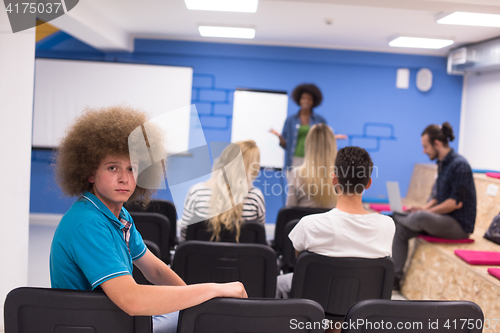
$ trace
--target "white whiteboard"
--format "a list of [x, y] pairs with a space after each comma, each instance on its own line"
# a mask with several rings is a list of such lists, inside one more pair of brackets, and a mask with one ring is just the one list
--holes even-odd
[[468, 161], [473, 169], [500, 170], [500, 141], [498, 138], [500, 119], [500, 105], [499, 101], [500, 81], [500, 72], [485, 72], [480, 75], [469, 75], [464, 78], [464, 82], [459, 145], [459, 153], [463, 155]]
[[279, 144], [279, 140], [277, 136], [268, 132], [272, 128], [281, 133], [285, 121], [287, 117], [288, 99], [288, 95], [284, 93], [263, 92], [243, 90], [236, 90], [234, 94], [233, 117], [232, 123], [231, 142], [251, 139], [255, 141], [260, 150], [261, 160], [261, 167], [278, 168], [284, 168], [284, 150]]
[[[59, 60], [37, 59], [35, 71], [35, 86], [32, 147], [45, 147], [52, 148], [57, 147], [66, 129], [73, 121], [87, 107], [104, 107], [113, 105], [122, 104], [146, 111], [152, 118], [183, 107], [187, 107], [191, 104], [192, 76], [193, 72], [192, 68], [135, 64]], [[189, 112], [171, 113], [176, 118], [166, 126], [167, 132], [175, 133], [175, 140], [168, 140], [168, 153], [176, 153], [188, 150], [189, 138], [189, 125], [190, 117]]]

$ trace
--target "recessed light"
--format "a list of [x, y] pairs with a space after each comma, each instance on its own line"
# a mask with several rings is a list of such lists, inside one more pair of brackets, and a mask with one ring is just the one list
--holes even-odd
[[223, 11], [232, 12], [244, 12], [255, 13], [257, 9], [258, 5], [258, 0], [184, 0], [188, 9], [191, 10]]
[[210, 26], [199, 26], [199, 31], [201, 36], [206, 37], [213, 37], [234, 38], [238, 38], [253, 39], [255, 36], [255, 29], [251, 28], [228, 27]]
[[389, 46], [394, 47], [422, 48], [435, 49], [439, 49], [453, 44], [454, 42], [453, 40], [439, 39], [424, 38], [410, 37], [399, 37], [389, 42]]
[[494, 14], [471, 13], [465, 12], [455, 12], [451, 14], [441, 18], [437, 20], [437, 23], [441, 24], [462, 25], [473, 26], [496, 27], [500, 27], [500, 15]]

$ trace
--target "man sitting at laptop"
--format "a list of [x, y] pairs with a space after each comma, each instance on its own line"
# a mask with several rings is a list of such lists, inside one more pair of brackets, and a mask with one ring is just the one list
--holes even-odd
[[399, 291], [404, 266], [407, 259], [408, 249], [408, 240], [420, 234], [424, 233], [441, 238], [454, 239], [468, 238], [474, 229], [476, 214], [476, 194], [471, 167], [465, 159], [450, 148], [448, 142], [454, 140], [453, 130], [450, 123], [446, 122], [442, 125], [429, 125], [423, 132], [421, 138], [424, 153], [428, 155], [431, 160], [437, 159], [438, 171], [438, 176], [428, 203], [422, 207], [413, 207], [406, 211], [410, 214], [394, 214], [394, 219], [396, 223], [396, 232], [393, 243], [393, 257], [395, 264], [395, 274], [394, 289]]

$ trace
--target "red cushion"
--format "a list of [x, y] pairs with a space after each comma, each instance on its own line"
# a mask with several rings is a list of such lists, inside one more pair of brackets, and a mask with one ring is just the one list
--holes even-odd
[[420, 238], [428, 242], [437, 243], [470, 243], [474, 242], [474, 239], [466, 238], [468, 239], [447, 239], [441, 238], [425, 235], [419, 235], [418, 238]]
[[469, 264], [474, 265], [500, 265], [500, 252], [481, 251], [463, 250], [454, 250], [455, 254], [463, 260]]
[[488, 268], [488, 273], [493, 276], [499, 279], [500, 279], [500, 268]]
[[[371, 209], [379, 212], [384, 211], [391, 211], [390, 205], [388, 204], [381, 204], [373, 203], [369, 205], [370, 210]], [[405, 206], [403, 206], [403, 210], [405, 210], [408, 208]]]
[[485, 172], [486, 176], [500, 179], [500, 173], [494, 172], [486, 172], [486, 174]]

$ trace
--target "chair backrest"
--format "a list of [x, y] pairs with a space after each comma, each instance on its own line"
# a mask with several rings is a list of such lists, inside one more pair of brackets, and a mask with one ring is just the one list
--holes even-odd
[[296, 263], [292, 283], [292, 297], [311, 299], [322, 305], [328, 318], [335, 318], [342, 319], [350, 307], [357, 301], [368, 299], [391, 299], [394, 274], [394, 264], [392, 258], [388, 257], [375, 259], [327, 257], [306, 251], [300, 254]]
[[[284, 300], [274, 299], [251, 299], [217, 298], [180, 312], [179, 320], [178, 333], [205, 333], [264, 332], [299, 332], [324, 333], [320, 326], [323, 324], [324, 314], [320, 305], [313, 301], [300, 299], [288, 299]], [[316, 328], [299, 330], [308, 323], [317, 323]]]
[[132, 202], [128, 202], [124, 205], [126, 209], [130, 212], [143, 212], [158, 213], [166, 217], [170, 222], [170, 234], [169, 232], [170, 246], [173, 247], [176, 243], [176, 235], [177, 231], [176, 227], [177, 215], [176, 209], [174, 203], [167, 200], [155, 199], [150, 201], [149, 205], [145, 208], [137, 201]]
[[296, 263], [296, 259], [295, 250], [291, 241], [288, 236], [291, 231], [296, 225], [300, 220], [296, 219], [289, 222], [287, 224], [284, 231], [285, 237], [283, 247], [283, 266], [282, 268], [284, 272], [288, 272], [293, 271]]
[[[250, 243], [267, 245], [265, 227], [261, 222], [255, 221], [246, 221], [241, 224], [239, 243]], [[186, 240], [211, 241], [212, 233], [209, 229], [208, 221], [202, 221], [197, 223], [192, 224], [187, 227], [186, 236]], [[236, 243], [236, 237], [235, 232], [230, 232], [224, 229], [220, 233], [221, 242], [227, 242]]]
[[[140, 270], [141, 269], [137, 268], [134, 264], [133, 271], [133, 277], [136, 282], [136, 283], [146, 285], [152, 285], [152, 283], [146, 279], [146, 278]], [[161, 253], [159, 248], [158, 245], [148, 240], [144, 240], [144, 242], [147, 247], [155, 256], [159, 258], [161, 257]]]
[[293, 220], [299, 219], [305, 216], [313, 214], [322, 213], [329, 211], [331, 209], [323, 208], [297, 207], [285, 207], [280, 209], [277, 218], [275, 228], [274, 243], [274, 247], [278, 254], [282, 253], [284, 241], [286, 236], [284, 230], [287, 223]]
[[83, 291], [41, 288], [33, 288], [23, 287], [12, 290], [6, 297], [4, 309], [5, 333], [38, 333], [43, 332], [68, 333], [152, 333], [152, 322], [151, 317], [131, 317], [116, 306], [102, 291]]
[[157, 213], [139, 212], [130, 212], [137, 229], [144, 239], [152, 242], [157, 245], [160, 250], [160, 259], [169, 265], [170, 262], [170, 236], [171, 228], [170, 221], [163, 215]]
[[174, 256], [173, 269], [187, 284], [214, 282], [220, 283], [238, 281], [243, 283], [249, 297], [275, 297], [277, 269], [276, 254], [269, 246], [258, 244], [243, 244], [197, 241], [185, 241], [178, 246]]
[[[345, 318], [345, 329], [342, 329], [342, 333], [388, 332], [401, 333], [413, 332], [430, 333], [438, 332], [471, 333], [478, 333], [482, 332], [483, 322], [485, 325], [482, 309], [476, 304], [469, 301], [402, 301], [380, 300], [364, 300], [353, 305], [348, 311]], [[346, 325], [349, 323], [360, 323], [360, 325]]]

